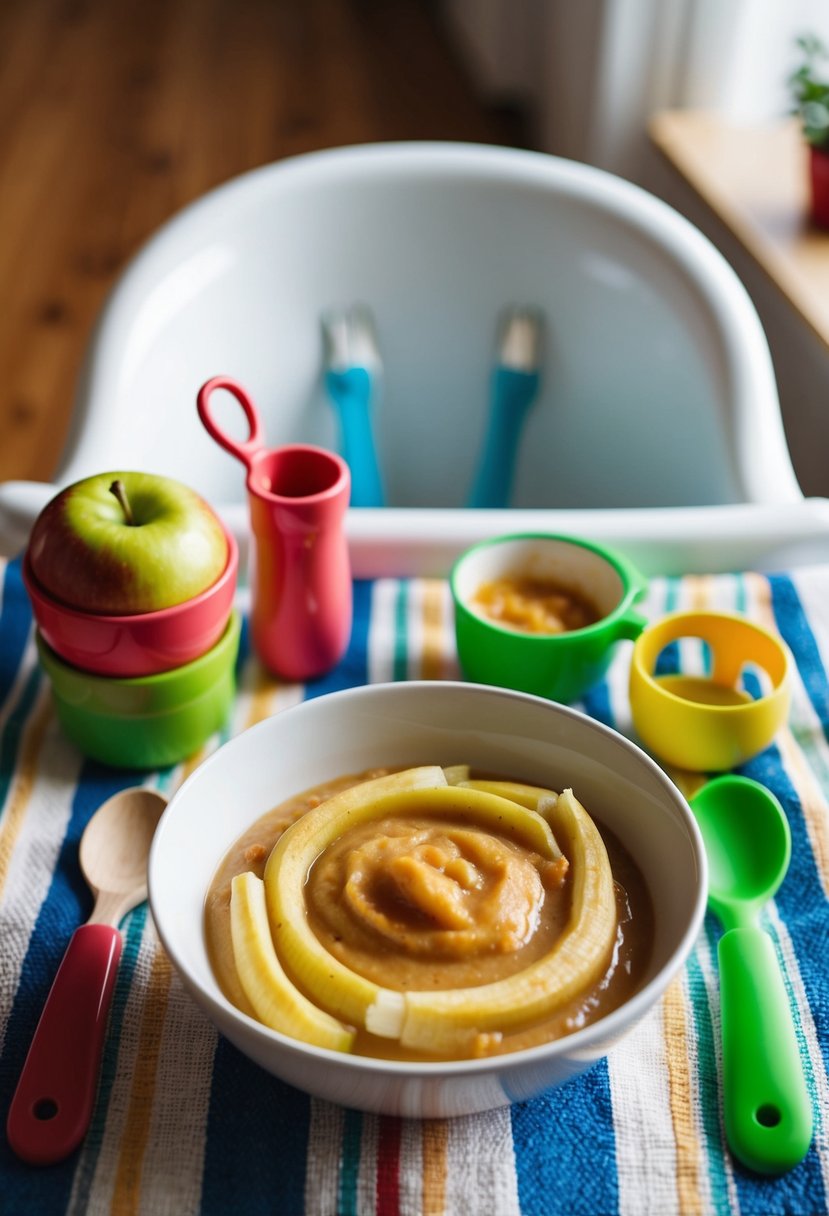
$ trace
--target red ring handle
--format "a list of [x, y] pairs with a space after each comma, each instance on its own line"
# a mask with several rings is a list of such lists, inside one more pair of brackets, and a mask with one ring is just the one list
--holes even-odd
[[[243, 387], [231, 377], [220, 375], [207, 380], [199, 390], [197, 396], [197, 407], [199, 416], [208, 433], [222, 447], [232, 455], [241, 461], [250, 473], [254, 457], [263, 445], [263, 429], [259, 414], [251, 398]], [[228, 391], [242, 407], [249, 427], [249, 434], [247, 440], [240, 442], [229, 435], [217, 424], [211, 412], [210, 403], [211, 394], [220, 388]]]

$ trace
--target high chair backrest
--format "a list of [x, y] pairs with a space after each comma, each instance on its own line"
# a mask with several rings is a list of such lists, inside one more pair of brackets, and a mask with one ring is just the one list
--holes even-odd
[[391, 507], [462, 507], [472, 484], [487, 422], [495, 326], [504, 305], [538, 306], [546, 319], [541, 388], [521, 438], [512, 506], [528, 508], [603, 508], [794, 502], [801, 498], [786, 445], [768, 346], [754, 307], [734, 272], [709, 242], [673, 209], [631, 184], [592, 168], [534, 152], [474, 145], [409, 143], [328, 150], [260, 168], [215, 189], [167, 223], [135, 257], [116, 284], [92, 340], [57, 485], [107, 468], [140, 467], [175, 476], [199, 489], [218, 507], [244, 501], [242, 469], [210, 440], [196, 417], [196, 390], [211, 375], [226, 373], [245, 385], [263, 415], [268, 444], [302, 440], [334, 447], [339, 440], [333, 412], [322, 391], [321, 314], [330, 307], [360, 300], [374, 313], [384, 372], [373, 420], [388, 502]]

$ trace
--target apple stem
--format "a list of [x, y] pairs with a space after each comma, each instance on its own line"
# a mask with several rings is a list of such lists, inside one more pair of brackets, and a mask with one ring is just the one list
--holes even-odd
[[135, 521], [124, 483], [119, 479], [115, 479], [109, 487], [110, 492], [116, 497], [123, 511], [127, 525], [134, 526]]

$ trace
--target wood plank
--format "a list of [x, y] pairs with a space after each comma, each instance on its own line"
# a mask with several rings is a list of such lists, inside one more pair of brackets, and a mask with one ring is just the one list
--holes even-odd
[[259, 165], [321, 147], [396, 139], [453, 139], [526, 145], [526, 134], [518, 117], [490, 112], [478, 100], [445, 38], [428, 0], [7, 0], [0, 7], [0, 286], [3, 304], [0, 332], [0, 479], [51, 477], [62, 450], [84, 351], [105, 296], [131, 255], [173, 213], [217, 184]]
[[808, 155], [795, 118], [760, 127], [730, 123], [715, 114], [692, 111], [675, 111], [655, 115], [649, 128], [653, 142], [700, 196], [724, 222], [815, 333], [829, 347], [829, 234], [813, 226], [808, 215]]

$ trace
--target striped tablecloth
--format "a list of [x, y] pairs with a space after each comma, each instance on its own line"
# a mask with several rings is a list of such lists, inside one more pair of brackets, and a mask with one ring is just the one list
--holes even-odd
[[[475, 1117], [422, 1122], [370, 1116], [310, 1099], [266, 1074], [219, 1037], [182, 989], [156, 937], [145, 905], [123, 922], [124, 943], [93, 1124], [81, 1150], [66, 1163], [40, 1170], [18, 1163], [2, 1140], [0, 1212], [22, 1216], [64, 1213], [187, 1213], [345, 1214], [589, 1216], [694, 1213], [825, 1213], [829, 1191], [829, 906], [829, 567], [769, 578], [753, 575], [654, 581], [644, 610], [652, 617], [680, 607], [709, 606], [742, 612], [782, 633], [797, 658], [791, 721], [774, 746], [744, 769], [776, 792], [790, 820], [793, 843], [792, 867], [765, 920], [783, 963], [815, 1107], [816, 1136], [806, 1161], [782, 1179], [762, 1179], [737, 1166], [725, 1148], [720, 1115], [715, 921], [709, 916], [688, 964], [653, 1014], [588, 1073], [540, 1099]], [[16, 561], [3, 569], [0, 639], [0, 1103], [4, 1117], [34, 1026], [68, 939], [92, 908], [78, 865], [78, 839], [92, 811], [116, 789], [141, 781], [171, 793], [198, 760], [154, 775], [114, 772], [82, 759], [62, 737], [33, 650], [30, 614]], [[347, 657], [330, 676], [305, 688], [280, 684], [264, 676], [243, 640], [232, 734], [305, 698], [364, 681], [457, 677], [449, 597], [442, 581], [380, 581], [355, 586], [355, 628]], [[581, 708], [626, 734], [632, 734], [625, 687], [631, 648], [625, 643], [608, 677]]]

